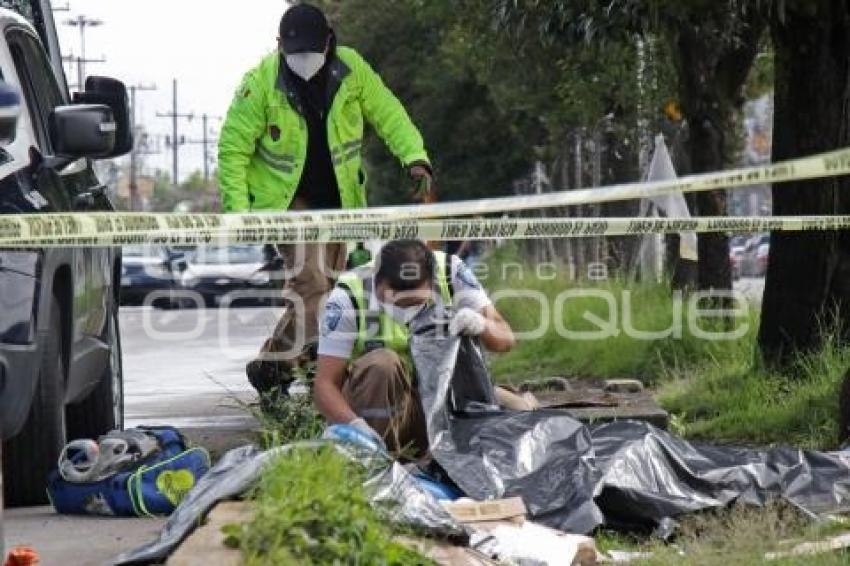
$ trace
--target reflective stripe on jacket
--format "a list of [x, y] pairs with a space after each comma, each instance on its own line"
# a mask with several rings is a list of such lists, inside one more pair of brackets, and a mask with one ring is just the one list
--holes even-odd
[[[266, 57], [258, 66], [246, 75], [233, 100], [220, 135], [219, 148], [219, 184], [224, 212], [244, 212], [252, 210], [286, 210], [291, 206], [304, 168], [308, 143], [307, 125], [294, 89], [288, 87], [281, 71], [281, 55], [276, 52]], [[371, 124], [404, 167], [420, 162], [429, 163], [422, 137], [400, 102], [359, 54], [350, 48], [336, 47], [335, 56], [328, 62], [329, 86], [333, 99], [327, 120], [328, 140], [343, 208], [361, 208], [367, 206], [366, 181], [361, 155], [365, 121]]]

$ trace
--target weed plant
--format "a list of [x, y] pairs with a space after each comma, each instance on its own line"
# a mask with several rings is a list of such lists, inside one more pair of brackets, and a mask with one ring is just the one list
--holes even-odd
[[228, 545], [240, 547], [247, 565], [289, 564], [298, 565], [402, 566], [433, 563], [396, 541], [392, 525], [378, 515], [371, 507], [363, 489], [364, 470], [331, 448], [312, 449], [304, 448], [294, 450], [280, 457], [268, 467], [253, 495], [255, 513], [252, 521], [244, 525], [230, 525], [224, 528]]

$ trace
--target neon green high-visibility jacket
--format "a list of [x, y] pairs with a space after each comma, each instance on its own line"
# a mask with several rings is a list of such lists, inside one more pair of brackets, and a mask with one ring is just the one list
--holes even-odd
[[[252, 210], [286, 210], [291, 206], [305, 165], [308, 143], [308, 129], [298, 98], [281, 73], [281, 54], [276, 52], [263, 59], [259, 66], [247, 73], [232, 102], [219, 141], [219, 182], [224, 212], [246, 212]], [[365, 120], [371, 124], [403, 166], [429, 162], [422, 137], [402, 105], [367, 62], [353, 48], [337, 47], [336, 54], [329, 62], [329, 87], [333, 96], [327, 122], [329, 144], [343, 208], [361, 208], [367, 206], [366, 179], [361, 156]]]

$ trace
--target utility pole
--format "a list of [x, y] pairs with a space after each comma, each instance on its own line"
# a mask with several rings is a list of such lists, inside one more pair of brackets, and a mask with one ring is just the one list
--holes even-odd
[[102, 57], [97, 59], [86, 59], [82, 57], [75, 57], [72, 52], [67, 56], [62, 57], [63, 62], [67, 62], [72, 64], [76, 64], [77, 68], [77, 84], [69, 85], [69, 88], [75, 88], [79, 91], [83, 91], [85, 86], [85, 78], [84, 63], [105, 63], [106, 59]]
[[133, 144], [130, 156], [129, 195], [130, 201], [130, 210], [135, 211], [139, 210], [138, 185], [138, 152], [139, 146], [137, 121], [138, 117], [137, 112], [137, 92], [154, 91], [157, 87], [154, 85], [133, 85], [129, 87], [131, 99], [131, 131], [133, 135]]
[[85, 37], [87, 28], [92, 27], [98, 27], [104, 24], [102, 21], [97, 19], [91, 18], [81, 14], [75, 18], [69, 19], [63, 23], [71, 27], [78, 27], [80, 32], [80, 56], [77, 60], [78, 70], [78, 89], [83, 91], [85, 79], [85, 63], [90, 62], [104, 62], [102, 61], [86, 61], [86, 42]]
[[191, 122], [195, 118], [195, 113], [180, 113], [178, 110], [178, 84], [177, 79], [173, 79], [173, 102], [171, 112], [163, 113], [156, 113], [159, 118], [170, 118], [172, 121], [172, 137], [170, 141], [173, 153], [173, 185], [175, 189], [179, 186], [179, 147], [187, 142], [184, 138], [179, 137], [179, 119], [186, 119]]
[[211, 116], [207, 114], [203, 114], [201, 117], [202, 119], [203, 133], [201, 140], [190, 140], [186, 143], [193, 144], [197, 144], [202, 145], [203, 149], [204, 171], [204, 177], [205, 185], [209, 186], [211, 176], [210, 171], [211, 155], [209, 150], [211, 146], [217, 143], [218, 139], [210, 137], [209, 120], [222, 120], [223, 118], [219, 116]]

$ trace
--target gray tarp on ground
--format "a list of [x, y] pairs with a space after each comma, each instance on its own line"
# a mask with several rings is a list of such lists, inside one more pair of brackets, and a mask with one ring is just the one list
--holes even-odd
[[481, 403], [472, 403], [465, 414], [462, 405], [471, 400], [458, 398], [459, 382], [478, 384], [489, 379], [480, 351], [472, 340], [435, 336], [434, 326], [427, 324], [416, 330], [412, 345], [433, 456], [466, 494], [478, 500], [516, 496], [523, 497], [533, 520], [572, 533], [588, 533], [600, 525], [650, 529], [680, 514], [725, 506], [736, 501], [762, 506], [768, 499], [783, 498], [813, 516], [850, 510], [850, 453], [815, 453], [786, 447], [761, 451], [692, 444], [642, 422], [625, 421], [586, 427], [565, 412], [554, 410], [523, 413], [485, 412]]
[[[168, 520], [156, 540], [119, 556], [112, 564], [120, 565], [153, 564], [164, 562], [201, 522], [204, 517], [220, 502], [239, 498], [255, 485], [265, 467], [277, 457], [294, 448], [317, 448], [328, 445], [328, 441], [293, 444], [264, 452], [253, 446], [246, 446], [229, 451], [191, 491]], [[373, 453], [350, 446], [336, 445], [337, 449], [348, 457], [365, 465], [373, 472], [366, 482], [365, 487], [372, 503], [392, 520], [414, 527], [422, 532], [448, 536], [464, 537], [468, 534], [430, 494], [421, 489], [413, 478], [400, 464], [388, 461]]]

